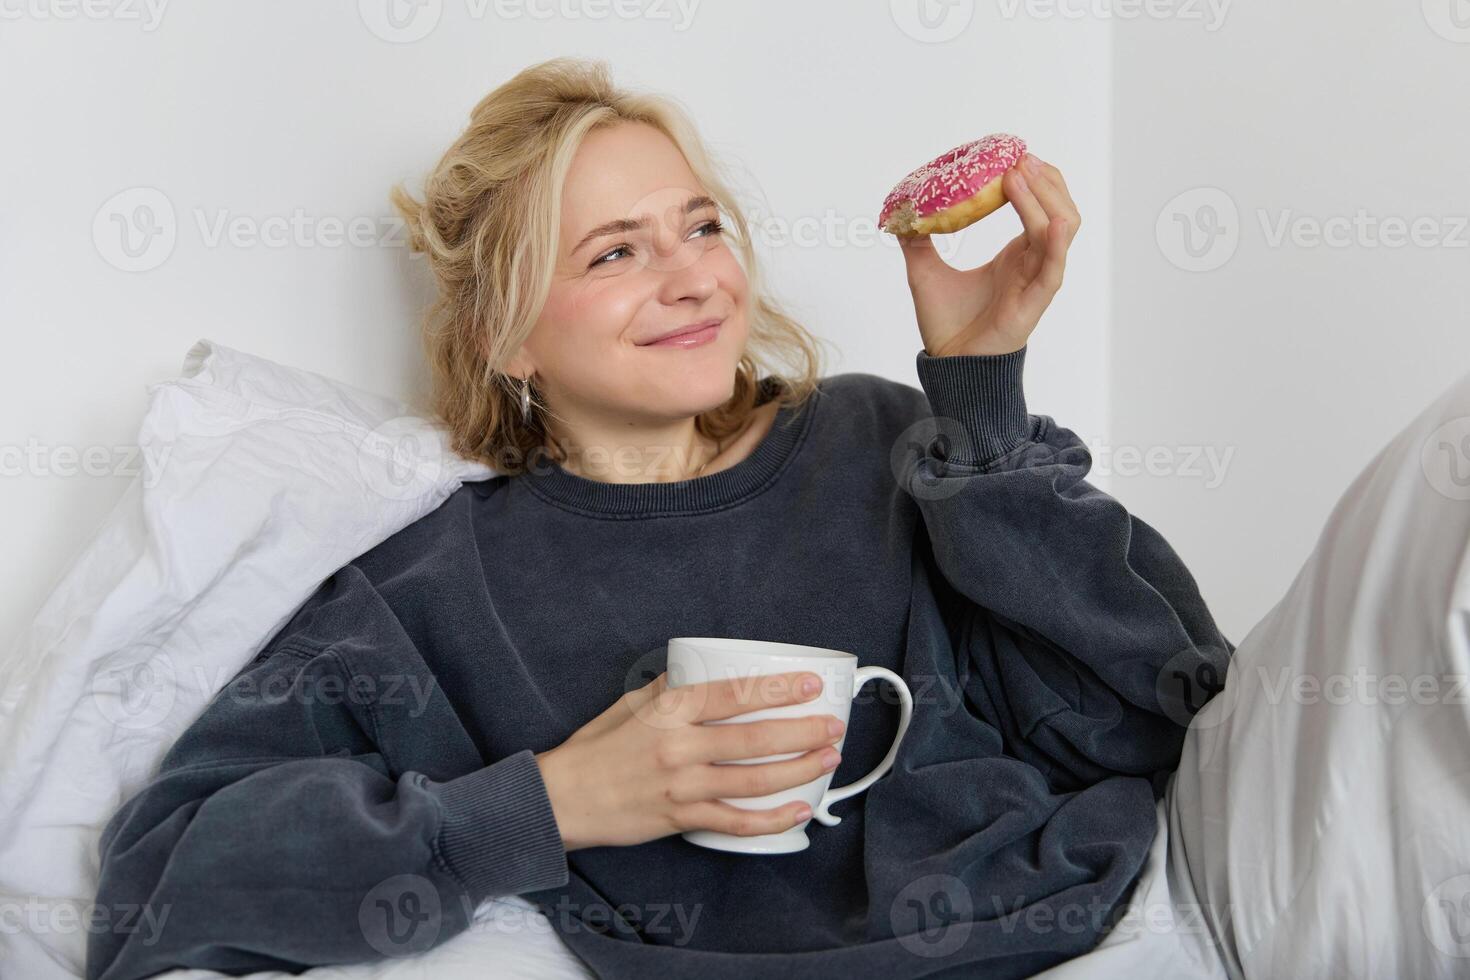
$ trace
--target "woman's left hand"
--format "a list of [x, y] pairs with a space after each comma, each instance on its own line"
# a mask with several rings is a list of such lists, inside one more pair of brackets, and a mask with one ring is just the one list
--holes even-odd
[[1080, 216], [1059, 170], [1029, 154], [1002, 177], [1005, 194], [1022, 219], [1023, 231], [986, 264], [971, 270], [958, 270], [947, 264], [935, 249], [930, 236], [899, 237], [925, 351], [932, 356], [1007, 354], [1022, 348], [1062, 284], [1067, 251], [1081, 225]]

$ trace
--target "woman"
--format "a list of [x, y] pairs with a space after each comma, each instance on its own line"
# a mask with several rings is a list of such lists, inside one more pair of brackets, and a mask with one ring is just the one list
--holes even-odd
[[[439, 413], [460, 451], [498, 469], [332, 575], [175, 744], [154, 781], [119, 810], [104, 832], [99, 902], [164, 905], [170, 914], [159, 937], [93, 934], [87, 975], [123, 980], [186, 964], [235, 974], [419, 953], [463, 930], [483, 899], [516, 893], [535, 900], [576, 955], [601, 976], [1027, 976], [1094, 949], [1127, 904], [1156, 840], [1161, 801], [1191, 719], [1221, 683], [1233, 648], [1216, 627], [1187, 569], [1158, 533], [1083, 480], [1091, 459], [1074, 433], [1026, 410], [1020, 377], [1026, 342], [1058, 288], [1080, 219], [1059, 171], [1031, 157], [1004, 178], [1025, 231], [980, 269], [954, 271], [923, 238], [903, 245], [919, 334], [918, 389], [861, 373], [821, 377], [813, 340], [762, 293], [744, 220], [686, 118], [666, 100], [616, 90], [600, 65], [559, 59], [526, 70], [487, 96], [429, 179], [424, 200], [394, 194], [440, 290], [425, 336]], [[699, 723], [820, 697], [791, 673], [744, 702], [733, 685], [666, 686], [663, 644], [674, 635], [742, 636], [842, 649], [902, 674], [915, 694], [915, 715], [894, 769], [795, 854], [759, 858], [694, 847], [678, 834], [698, 827], [747, 836], [782, 831], [811, 817], [800, 805], [752, 812], [719, 801], [804, 784], [838, 764], [828, 714], [717, 727]], [[892, 700], [868, 697], [855, 703], [835, 783], [872, 769], [893, 739]], [[790, 761], [719, 767], [717, 761], [793, 752]]]

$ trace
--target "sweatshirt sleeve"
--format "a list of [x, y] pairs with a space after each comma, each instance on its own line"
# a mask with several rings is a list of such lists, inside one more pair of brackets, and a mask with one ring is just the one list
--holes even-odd
[[[467, 928], [482, 899], [566, 884], [566, 853], [534, 755], [528, 749], [485, 766], [398, 620], [360, 570], [349, 565], [327, 580], [262, 652], [226, 685], [165, 755], [157, 775], [113, 815], [100, 837], [99, 907], [139, 909], [133, 930], [93, 931], [88, 938], [86, 976], [91, 980], [134, 980], [176, 967], [204, 968], [235, 975], [264, 970], [300, 971], [313, 966], [367, 961], [421, 952]], [[455, 777], [436, 780], [419, 771], [395, 771], [386, 740], [396, 731], [401, 739], [429, 733], [463, 749], [455, 757], [471, 759]], [[431, 691], [431, 698], [386, 697], [390, 680], [395, 691]]]
[[1077, 789], [1116, 774], [1151, 777], [1157, 791], [1178, 762], [1190, 718], [1222, 687], [1233, 647], [1218, 630], [1187, 567], [1158, 532], [1085, 480], [1092, 459], [1081, 439], [1048, 417], [1028, 415], [1022, 385], [1025, 348], [1010, 354], [933, 357], [919, 350], [916, 369], [939, 433], [920, 448], [908, 484], [922, 515], [937, 568], [961, 599], [957, 624], [969, 669], [978, 675], [989, 699], [985, 709], [1015, 755], [1041, 769], [1057, 790]]

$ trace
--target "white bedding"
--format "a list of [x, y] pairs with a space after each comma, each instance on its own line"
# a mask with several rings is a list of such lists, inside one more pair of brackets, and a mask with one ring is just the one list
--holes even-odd
[[[149, 405], [137, 439], [145, 457], [162, 463], [137, 477], [0, 667], [0, 978], [81, 978], [88, 927], [105, 922], [129, 929], [130, 912], [94, 908], [100, 831], [115, 809], [146, 782], [164, 753], [221, 687], [254, 656], [330, 573], [440, 504], [461, 482], [486, 479], [494, 472], [450, 453], [441, 432], [398, 402], [202, 339], [186, 354], [182, 378], [149, 386]], [[583, 977], [589, 974], [526, 902], [510, 897], [482, 904], [474, 926], [421, 957], [310, 971], [313, 976], [372, 978], [484, 976], [487, 964], [508, 977]], [[211, 971], [179, 970], [168, 977], [219, 976]]]
[[[462, 483], [494, 475], [448, 451], [441, 432], [397, 402], [204, 340], [187, 352], [182, 378], [152, 386], [138, 442], [162, 467], [139, 477], [51, 595], [0, 671], [0, 978], [82, 978], [88, 923], [131, 923], [127, 910], [94, 910], [99, 834], [113, 811], [147, 781], [160, 759], [213, 695], [253, 657], [330, 573], [438, 505]], [[1470, 490], [1436, 453], [1453, 443], [1470, 453], [1470, 381], [1468, 376], [1381, 453], [1353, 486], [1397, 488], [1381, 512], [1359, 509], [1362, 561], [1372, 554], [1437, 554], [1463, 561], [1458, 576], [1438, 571], [1431, 585], [1454, 593], [1425, 614], [1421, 587], [1364, 591], [1349, 578], [1311, 593], [1296, 587], [1237, 650], [1236, 661], [1338, 669], [1324, 660], [1343, 644], [1318, 642], [1312, 631], [1267, 628], [1313, 612], [1320, 622], [1354, 624], [1371, 640], [1376, 616], [1401, 630], [1395, 648], [1449, 650], [1462, 670], [1470, 654], [1470, 555], [1464, 547], [1470, 513], [1446, 510], [1456, 521], [1428, 519], [1429, 504], [1469, 506]], [[471, 928], [417, 957], [311, 970], [304, 975], [371, 980], [378, 978], [591, 977], [529, 903], [513, 897], [484, 902]], [[1112, 934], [1099, 949], [1047, 972], [1049, 978], [1224, 975], [1184, 920], [1195, 900], [1161, 809], [1160, 831], [1128, 915], [1149, 927]], [[1271, 754], [1239, 779], [1230, 812], [1243, 813], [1250, 800], [1290, 799], [1298, 760], [1317, 767], [1334, 761], [1321, 745], [1302, 759]], [[1299, 582], [1332, 564], [1333, 548], [1354, 525], [1339, 519], [1329, 523]], [[1281, 841], [1312, 830], [1310, 807], [1272, 809]], [[1451, 799], [1441, 784], [1423, 783], [1415, 804], [1429, 811]], [[1212, 743], [1253, 738], [1243, 723], [1215, 730]], [[1254, 774], [1271, 770], [1276, 792], [1254, 792]], [[1431, 745], [1462, 766], [1466, 745]], [[1383, 882], [1358, 882], [1353, 895], [1377, 895]], [[1417, 909], [1404, 902], [1403, 929], [1412, 934]], [[177, 970], [169, 978], [219, 977], [213, 971]], [[1235, 899], [1260, 906], [1240, 882]], [[1470, 937], [1456, 960], [1470, 969]], [[1190, 752], [1203, 744], [1201, 732], [1191, 732]], [[1383, 824], [1365, 837], [1388, 841]], [[1470, 881], [1465, 866], [1444, 871]], [[1304, 856], [1288, 850], [1281, 868]], [[1445, 646], [1445, 628], [1459, 638]]]

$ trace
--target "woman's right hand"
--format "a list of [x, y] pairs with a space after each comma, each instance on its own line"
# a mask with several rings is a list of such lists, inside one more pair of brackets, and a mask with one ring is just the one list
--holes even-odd
[[[821, 692], [819, 675], [801, 671], [669, 687], [665, 672], [643, 687], [629, 692], [560, 745], [535, 756], [567, 851], [594, 846], [629, 846], [688, 830], [706, 829], [743, 837], [783, 832], [810, 817], [810, 808], [798, 801], [773, 809], [747, 810], [719, 801], [723, 798], [761, 796], [813, 781], [835, 767], [841, 756], [831, 746], [842, 737], [842, 723], [832, 714], [716, 725], [700, 724], [755, 710], [810, 701]], [[807, 750], [788, 761], [715, 766], [718, 762]], [[799, 685], [809, 678], [818, 684], [807, 693]]]

